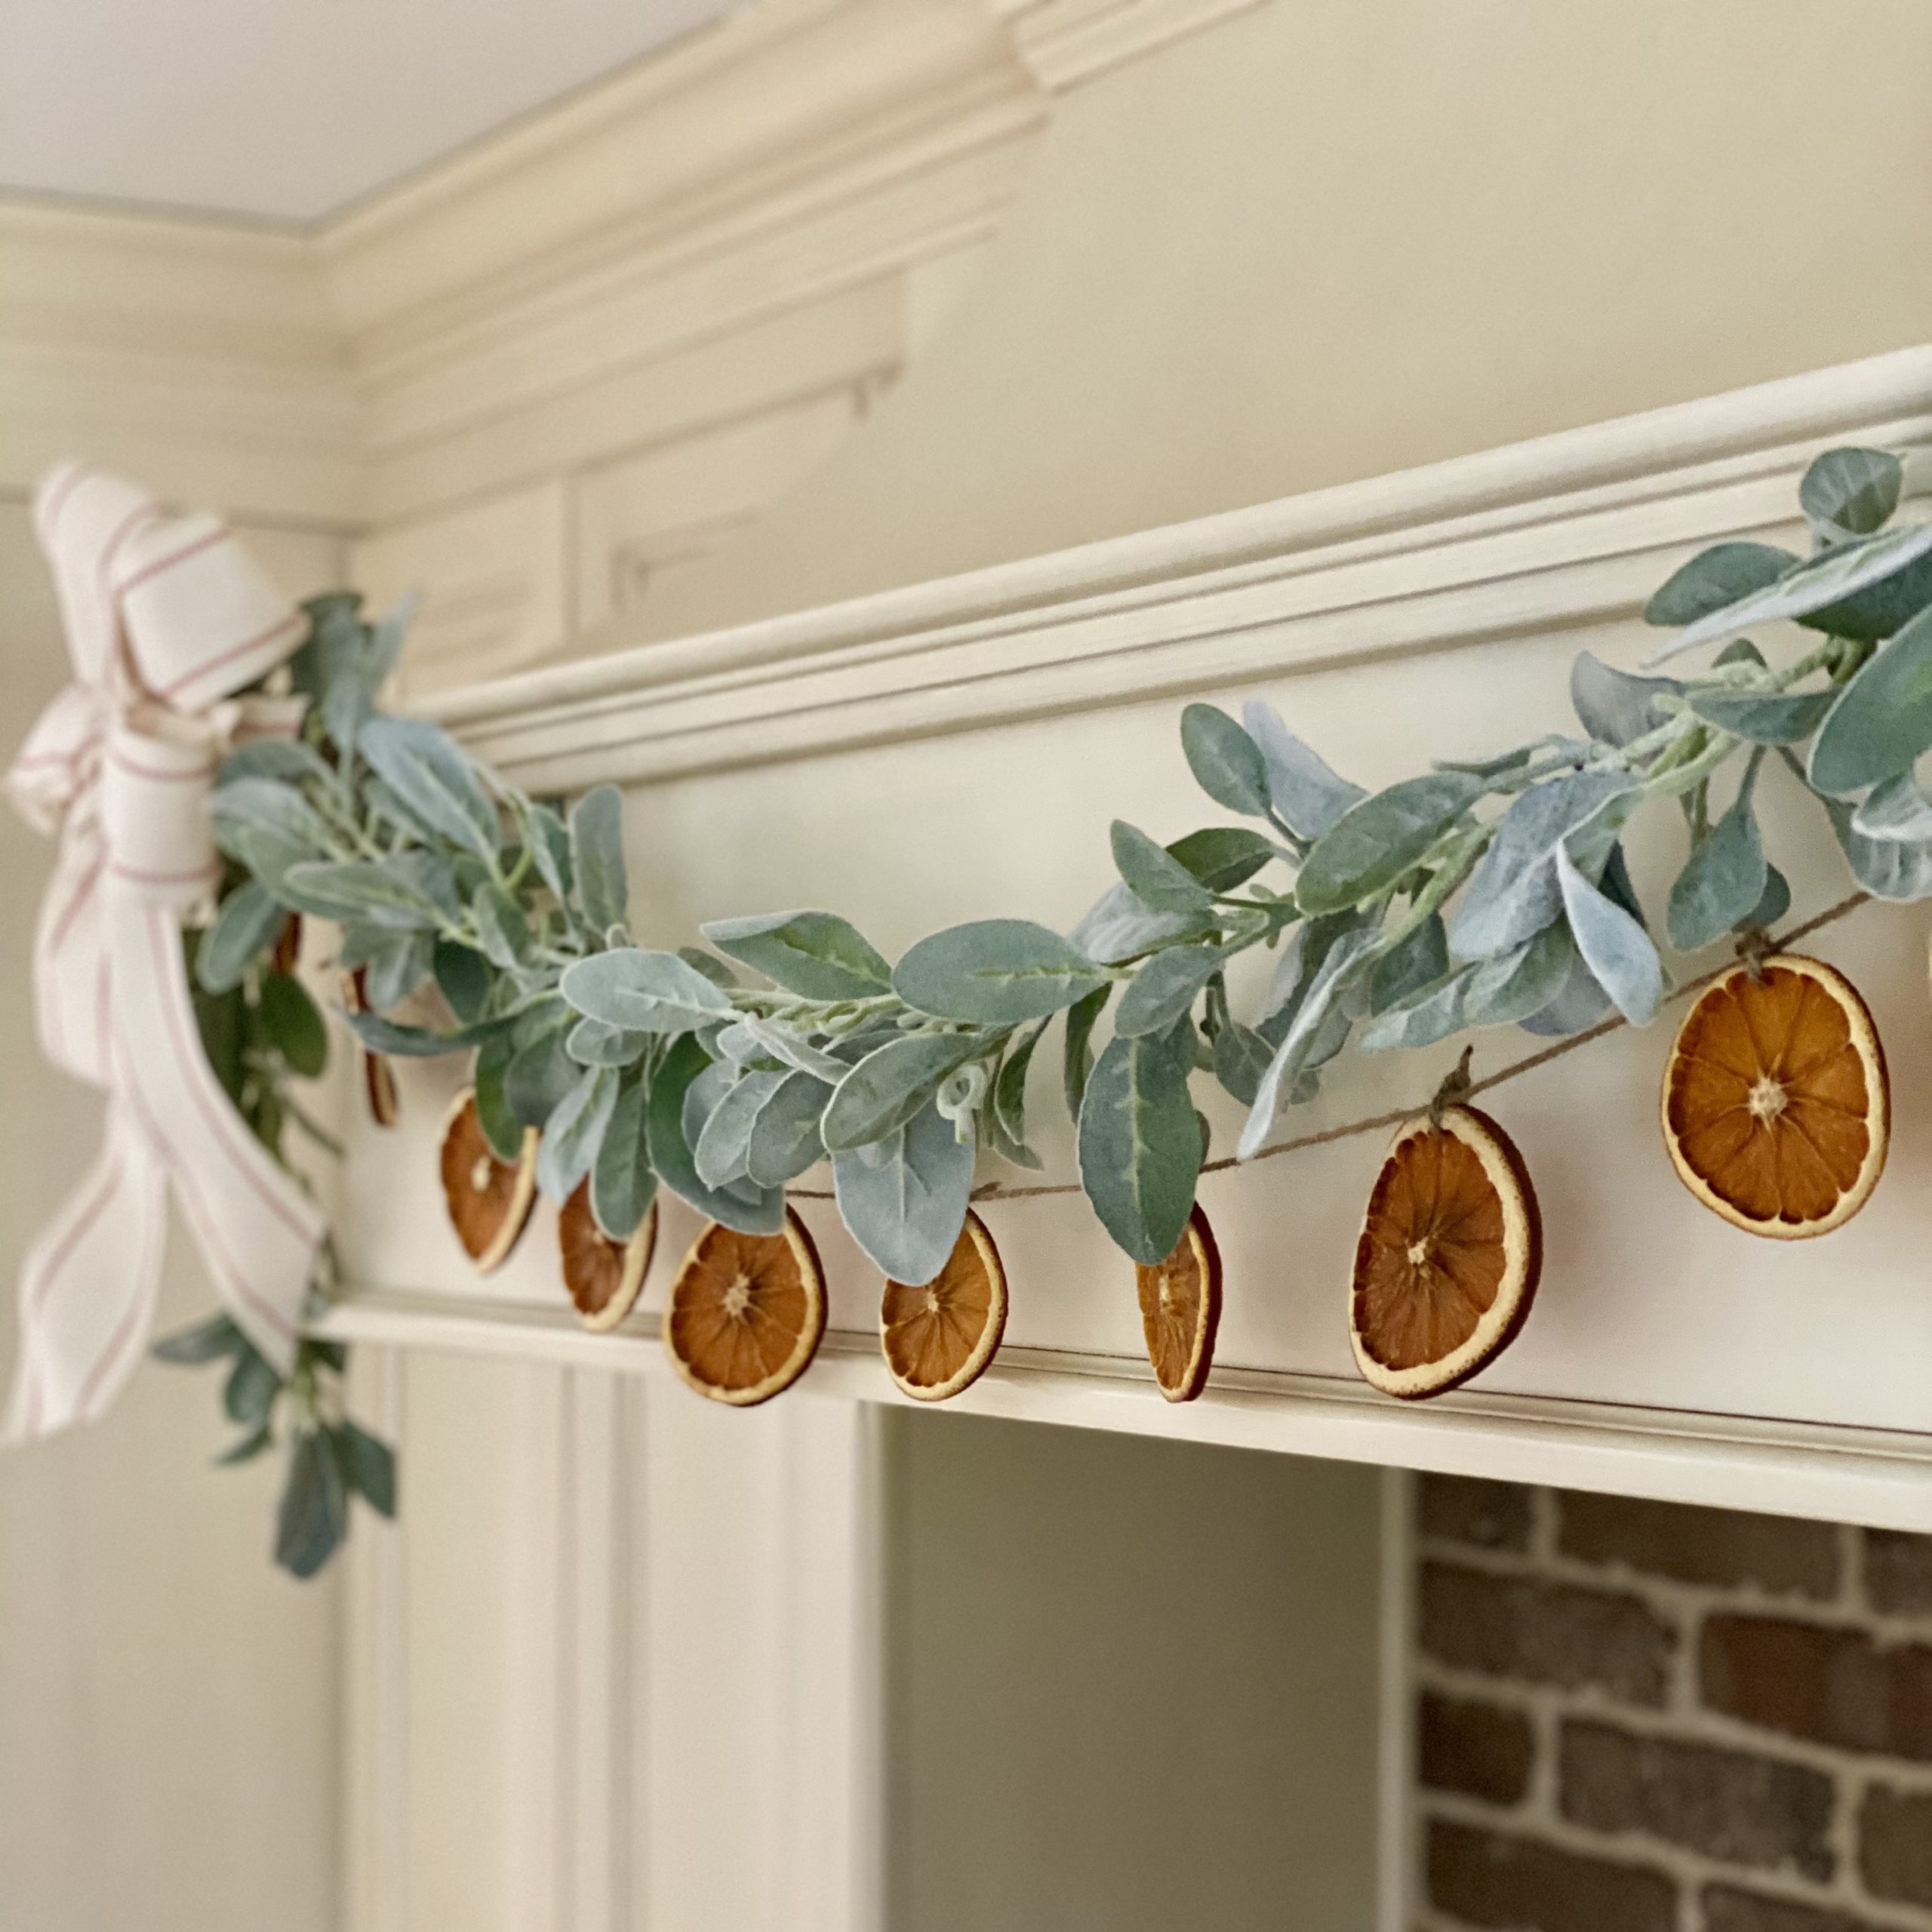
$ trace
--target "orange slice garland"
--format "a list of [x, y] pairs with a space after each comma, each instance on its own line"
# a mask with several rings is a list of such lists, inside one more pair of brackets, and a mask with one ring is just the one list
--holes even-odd
[[663, 1318], [663, 1344], [678, 1373], [691, 1387], [709, 1398], [741, 1407], [765, 1401], [791, 1386], [810, 1364], [823, 1336], [827, 1314], [823, 1275], [816, 1248], [801, 1220], [788, 1208], [782, 1230], [771, 1235], [746, 1235], [715, 1222], [707, 1224], [690, 1249], [672, 1290]]
[[1743, 962], [1714, 982], [1699, 997], [1681, 1026], [1665, 1070], [1660, 1103], [1663, 1138], [1678, 1175], [1700, 1202], [1735, 1226], [1771, 1238], [1796, 1239], [1823, 1235], [1843, 1224], [1866, 1203], [1883, 1171], [1889, 1143], [1890, 1088], [1883, 1052], [1868, 1008], [1848, 981], [1831, 967], [1799, 955], [1773, 955], [1755, 971]]
[[1221, 1266], [1219, 1253], [1206, 1214], [1197, 1204], [1174, 1250], [1158, 1265], [1136, 1265], [1137, 1291], [1147, 1350], [1161, 1395], [1171, 1403], [1192, 1401], [1204, 1389], [1211, 1367], [1221, 1303]]
[[473, 1089], [458, 1094], [446, 1118], [441, 1149], [440, 1172], [449, 1219], [466, 1252], [479, 1272], [488, 1273], [501, 1264], [516, 1244], [530, 1217], [536, 1193], [537, 1130], [526, 1129], [520, 1156], [514, 1163], [499, 1160], [487, 1141], [475, 1106]]
[[1393, 1396], [1413, 1399], [1439, 1394], [1472, 1376], [1513, 1339], [1531, 1305], [1541, 1266], [1541, 1230], [1535, 1197], [1518, 1150], [1496, 1122], [1473, 1107], [1444, 1107], [1436, 1123], [1425, 1115], [1401, 1128], [1374, 1186], [1355, 1258], [1350, 1306], [1351, 1339], [1359, 1371], [1373, 1386]]
[[585, 1328], [596, 1333], [614, 1329], [625, 1319], [638, 1300], [654, 1247], [657, 1223], [657, 1203], [653, 1200], [638, 1227], [626, 1241], [611, 1238], [598, 1225], [591, 1204], [590, 1183], [586, 1178], [568, 1198], [558, 1216], [558, 1238], [561, 1272], [565, 1287]]
[[906, 1395], [926, 1402], [946, 1400], [971, 1385], [990, 1364], [1003, 1335], [1009, 1303], [1005, 1276], [996, 1246], [979, 1216], [969, 1211], [953, 1251], [937, 1277], [918, 1287], [888, 1280], [881, 1300], [881, 1327], [882, 1351], [895, 1383]]

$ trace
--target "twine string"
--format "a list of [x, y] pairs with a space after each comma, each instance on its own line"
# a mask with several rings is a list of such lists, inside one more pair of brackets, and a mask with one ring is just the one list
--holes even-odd
[[[1468, 1078], [1473, 1045], [1466, 1048], [1458, 1066], [1441, 1082], [1431, 1100], [1364, 1117], [1265, 1146], [1246, 1161], [1229, 1155], [1203, 1162], [1202, 1175], [1217, 1173], [1377, 1131], [1389, 1131], [1423, 1116], [1438, 1120], [1442, 1107], [1464, 1102], [1533, 1072], [1629, 1026], [1620, 1013], [1511, 1063], [1478, 1080]], [[1765, 955], [1785, 951], [1814, 934], [1841, 921], [1870, 901], [1871, 895], [1860, 891], [1844, 899], [1771, 942], [1758, 934], [1740, 949], [1747, 968], [1761, 969]], [[1015, 1185], [996, 1182], [976, 1187], [971, 1198], [977, 1204], [1080, 1194], [1081, 1186], [1075, 1181]], [[1681, 983], [1665, 996], [1663, 1005], [1680, 1002], [1737, 969], [1735, 959]], [[835, 1200], [833, 1189], [789, 1188], [792, 1198]]]

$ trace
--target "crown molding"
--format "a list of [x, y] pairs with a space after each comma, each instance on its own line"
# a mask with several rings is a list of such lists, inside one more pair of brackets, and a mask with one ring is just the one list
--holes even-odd
[[1041, 86], [1055, 93], [1066, 90], [1262, 3], [1260, 0], [992, 0], [995, 11], [1009, 21], [1019, 55]]
[[697, 637], [623, 648], [616, 626], [597, 655], [425, 700], [423, 709], [457, 730], [481, 755], [534, 789], [631, 784], [1201, 691], [1337, 663], [1434, 651], [1635, 614], [1677, 555], [1718, 538], [1786, 526], [1797, 477], [1817, 448], [1840, 440], [1909, 445], [1932, 441], [1932, 348], [1907, 350], [1362, 482]]

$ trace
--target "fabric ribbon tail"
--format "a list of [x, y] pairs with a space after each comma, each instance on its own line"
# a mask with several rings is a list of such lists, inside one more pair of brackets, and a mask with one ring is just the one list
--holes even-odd
[[5, 1439], [17, 1441], [43, 1436], [103, 1414], [137, 1362], [152, 1322], [160, 1280], [166, 1224], [165, 1171], [117, 1106], [110, 1113], [106, 1145], [91, 1171], [28, 1251], [20, 1279], [20, 1352], [5, 1423]]
[[204, 1054], [193, 1015], [180, 930], [169, 909], [115, 894], [112, 915], [117, 1089], [168, 1177], [226, 1307], [256, 1347], [285, 1375], [293, 1364], [302, 1315], [326, 1223], [321, 1208], [257, 1140], [217, 1080]]

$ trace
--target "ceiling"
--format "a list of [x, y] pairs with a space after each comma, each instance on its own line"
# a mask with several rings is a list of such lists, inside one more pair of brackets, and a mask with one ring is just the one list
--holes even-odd
[[318, 218], [724, 14], [732, 0], [0, 0], [0, 189], [88, 196], [297, 223]]

